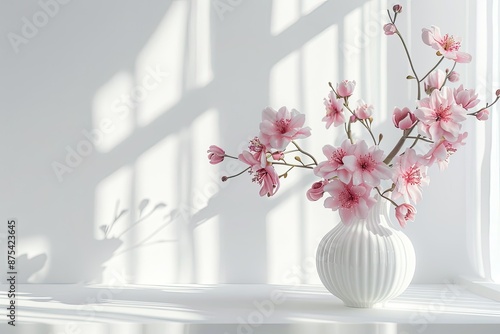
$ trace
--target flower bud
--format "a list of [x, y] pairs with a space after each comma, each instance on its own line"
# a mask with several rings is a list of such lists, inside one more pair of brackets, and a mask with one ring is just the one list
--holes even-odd
[[324, 186], [329, 182], [326, 180], [322, 181], [319, 181], [314, 183], [311, 187], [306, 193], [307, 198], [311, 201], [316, 201], [323, 197], [324, 191]]
[[400, 109], [396, 107], [393, 112], [393, 122], [396, 127], [402, 130], [407, 130], [413, 127], [415, 124], [417, 120], [416, 116], [411, 112], [409, 108], [405, 107], [402, 109]]
[[341, 97], [345, 98], [351, 96], [354, 90], [356, 83], [354, 80], [352, 81], [345, 80], [337, 84], [337, 94]]
[[406, 203], [404, 203], [396, 207], [396, 217], [401, 227], [405, 227], [407, 221], [414, 221], [417, 211], [414, 206], [411, 205]]
[[384, 32], [387, 35], [393, 35], [397, 30], [395, 25], [391, 23], [388, 23], [383, 26]]
[[221, 148], [215, 145], [211, 145], [207, 151], [208, 155], [209, 162], [212, 164], [217, 164], [223, 161], [225, 156], [225, 151]]
[[401, 13], [403, 8], [402, 5], [398, 4], [395, 4], [393, 7], [393, 11], [396, 13]]
[[476, 94], [474, 89], [464, 89], [462, 84], [459, 87], [454, 89], [453, 91], [456, 104], [461, 106], [467, 110], [472, 108], [476, 106], [480, 101], [478, 98], [477, 100], [478, 94]]
[[359, 119], [368, 119], [372, 116], [374, 107], [371, 105], [366, 104], [362, 99], [358, 100], [358, 106], [355, 111], [355, 116]]
[[455, 71], [451, 71], [448, 75], [448, 80], [451, 82], [458, 82], [460, 78], [460, 74]]
[[481, 110], [477, 113], [476, 113], [475, 117], [479, 120], [480, 120], [484, 121], [488, 119], [489, 115], [489, 111], [486, 109], [482, 109], [484, 110]]
[[496, 96], [500, 96], [500, 89], [497, 89], [496, 92]]

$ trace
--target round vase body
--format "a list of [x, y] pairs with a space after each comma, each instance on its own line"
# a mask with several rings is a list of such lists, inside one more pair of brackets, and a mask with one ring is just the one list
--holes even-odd
[[325, 235], [319, 245], [316, 256], [317, 271], [324, 286], [334, 295], [342, 300], [346, 306], [352, 307], [369, 308], [398, 296], [407, 288], [413, 277], [415, 269], [415, 254], [413, 246], [408, 237], [400, 231], [392, 227], [389, 216], [389, 205], [388, 201], [379, 197], [376, 204], [372, 207], [366, 219], [357, 219], [348, 225], [341, 222]]

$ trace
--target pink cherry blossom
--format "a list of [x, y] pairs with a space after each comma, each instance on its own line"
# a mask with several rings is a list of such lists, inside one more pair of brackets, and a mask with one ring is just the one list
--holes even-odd
[[446, 76], [445, 72], [439, 69], [438, 69], [429, 74], [429, 76], [425, 79], [424, 84], [424, 89], [427, 94], [430, 95], [432, 91], [436, 89], [440, 89], [441, 87], [444, 83], [446, 78]]
[[483, 121], [488, 120], [489, 116], [489, 111], [487, 109], [483, 109], [478, 112], [477, 112], [475, 116], [478, 120], [482, 120]]
[[423, 160], [426, 166], [430, 166], [435, 163], [437, 163], [440, 170], [444, 170], [448, 167], [449, 157], [457, 151], [458, 147], [465, 145], [464, 141], [468, 134], [469, 133], [465, 132], [461, 134], [460, 133], [456, 141], [450, 142], [443, 138], [439, 141], [433, 144], [429, 152], [423, 156]]
[[324, 181], [320, 181], [313, 183], [313, 184], [309, 190], [307, 190], [306, 195], [309, 201], [316, 201], [323, 197], [324, 191], [324, 187], [327, 183], [328, 185], [328, 180], [322, 180]]
[[253, 174], [252, 181], [261, 185], [260, 196], [265, 196], [263, 195], [272, 196], [278, 191], [280, 183], [279, 182], [279, 177], [274, 167], [270, 163], [263, 167], [261, 165], [261, 161], [257, 159], [253, 154], [248, 151], [243, 151], [238, 157], [239, 160], [247, 164], [251, 167], [250, 173]]
[[431, 93], [430, 97], [417, 101], [418, 107], [414, 113], [417, 118], [420, 122], [420, 130], [426, 134], [430, 139], [438, 140], [442, 137], [450, 141], [456, 140], [462, 125], [459, 123], [466, 119], [466, 110], [461, 106], [456, 104], [454, 97], [450, 88], [445, 87], [441, 90], [435, 90]]
[[354, 154], [343, 158], [344, 168], [352, 173], [352, 181], [353, 185], [366, 184], [372, 187], [379, 186], [381, 179], [390, 179], [392, 174], [390, 169], [383, 161], [383, 151], [377, 148], [379, 146], [373, 146], [369, 149], [364, 139], [363, 141], [358, 142], [354, 151]]
[[353, 92], [356, 85], [356, 83], [354, 80], [352, 81], [345, 80], [337, 84], [337, 93], [340, 97], [344, 97], [345, 98], [351, 96]]
[[395, 214], [398, 221], [401, 227], [405, 227], [407, 221], [414, 221], [415, 215], [417, 212], [414, 206], [410, 205], [412, 204], [403, 203], [395, 208], [396, 213]]
[[417, 120], [416, 116], [411, 112], [409, 108], [405, 107], [402, 109], [395, 107], [393, 111], [393, 117], [392, 117], [394, 125], [398, 128], [402, 130], [406, 130], [411, 128], [416, 124]]
[[259, 194], [262, 196], [266, 195], [269, 197], [274, 195], [278, 190], [280, 185], [279, 178], [278, 174], [277, 174], [275, 169], [272, 165], [268, 165], [267, 167], [256, 170], [253, 175], [252, 182], [258, 183], [261, 187]]
[[456, 104], [460, 105], [465, 109], [467, 110], [472, 108], [476, 106], [480, 101], [478, 98], [477, 100], [478, 94], [476, 94], [474, 89], [464, 89], [462, 84], [459, 87], [454, 89], [453, 93], [455, 100]]
[[348, 156], [353, 154], [355, 149], [355, 145], [352, 145], [349, 140], [344, 140], [339, 148], [334, 147], [330, 145], [325, 145], [323, 148], [323, 152], [328, 160], [319, 163], [313, 170], [316, 175], [325, 179], [329, 179], [334, 177], [338, 177], [342, 182], [348, 183], [351, 178], [351, 174], [348, 170], [344, 168], [344, 163], [343, 161], [344, 157]]
[[249, 148], [249, 150], [255, 158], [256, 160], [260, 161], [260, 166], [263, 167], [267, 166], [268, 162], [267, 161], [267, 150], [266, 146], [261, 143], [258, 137], [254, 137], [254, 138], [250, 140], [248, 148]]
[[369, 105], [365, 103], [361, 98], [359, 101], [358, 99], [358, 106], [354, 112], [357, 118], [360, 119], [367, 119], [371, 117], [373, 113], [374, 108], [373, 105]]
[[431, 26], [431, 29], [423, 28], [422, 31], [422, 39], [424, 43], [430, 46], [437, 51], [437, 55], [453, 60], [459, 63], [468, 63], [472, 60], [472, 56], [469, 54], [464, 52], [458, 51], [461, 45], [461, 39], [453, 36], [446, 34], [442, 36], [439, 28], [435, 26]]
[[217, 164], [223, 161], [225, 156], [225, 151], [221, 148], [215, 145], [211, 145], [207, 151], [210, 164]]
[[408, 148], [403, 155], [400, 156], [395, 159], [394, 167], [393, 180], [395, 187], [392, 193], [392, 198], [395, 199], [402, 197], [404, 198], [405, 202], [409, 202], [410, 200], [415, 203], [421, 200], [422, 196], [422, 186], [428, 185], [429, 181], [427, 174], [427, 167], [421, 163], [421, 157], [419, 157], [413, 149]]
[[387, 35], [392, 35], [396, 33], [397, 29], [395, 25], [391, 23], [388, 23], [383, 26], [384, 33]]
[[370, 209], [376, 202], [375, 198], [370, 197], [371, 188], [366, 185], [362, 184], [355, 186], [351, 183], [346, 184], [335, 178], [332, 182], [324, 186], [324, 190], [328, 192], [331, 195], [325, 199], [324, 204], [325, 208], [330, 208], [333, 210], [339, 210], [339, 214], [343, 223], [347, 225], [353, 222], [356, 218], [361, 219], [366, 219]]
[[292, 140], [304, 138], [310, 136], [310, 127], [303, 127], [305, 120], [305, 115], [300, 113], [293, 108], [291, 112], [284, 106], [277, 111], [268, 107], [262, 112], [262, 121], [260, 124], [260, 134], [259, 138], [261, 143], [274, 149], [282, 152]]
[[453, 82], [458, 82], [460, 79], [460, 75], [459, 73], [455, 71], [451, 71], [448, 75], [448, 79], [449, 81], [455, 83]]
[[[256, 156], [248, 151], [244, 150], [238, 157], [239, 160], [247, 164], [251, 167], [252, 171], [255, 171], [264, 167], [261, 164], [261, 160], [256, 158]], [[267, 162], [266, 165], [267, 167]]]
[[333, 92], [329, 92], [328, 99], [324, 98], [324, 104], [326, 108], [326, 116], [321, 120], [326, 122], [326, 126], [327, 130], [333, 123], [334, 127], [344, 124], [345, 120], [343, 110], [343, 106], [341, 100], [337, 100]]

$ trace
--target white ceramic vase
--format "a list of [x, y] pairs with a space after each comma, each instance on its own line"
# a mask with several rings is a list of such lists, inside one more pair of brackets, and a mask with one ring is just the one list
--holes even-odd
[[358, 219], [348, 225], [341, 222], [325, 235], [319, 245], [316, 257], [317, 271], [322, 282], [331, 293], [341, 299], [345, 305], [351, 307], [368, 308], [376, 306], [401, 294], [409, 285], [413, 277], [415, 269], [415, 254], [413, 246], [408, 237], [400, 231], [394, 228], [389, 217], [389, 201], [378, 197], [377, 202], [370, 211], [367, 219]]

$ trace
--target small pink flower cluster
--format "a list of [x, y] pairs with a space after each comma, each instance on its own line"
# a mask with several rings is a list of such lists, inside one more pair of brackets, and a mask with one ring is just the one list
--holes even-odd
[[[305, 115], [300, 113], [294, 109], [290, 112], [286, 107], [282, 107], [277, 111], [268, 107], [262, 111], [262, 121], [260, 124], [260, 133], [249, 142], [248, 149], [239, 154], [237, 159], [249, 166], [246, 170], [252, 175], [252, 181], [261, 185], [260, 196], [273, 196], [278, 190], [280, 185], [279, 176], [274, 168], [273, 164], [280, 164], [279, 161], [284, 159], [284, 152], [287, 146], [294, 140], [309, 137], [311, 133], [309, 127], [303, 127], [305, 120]], [[217, 163], [222, 161], [224, 156], [234, 158], [234, 157], [226, 155], [222, 149], [213, 144], [208, 151], [208, 157], [211, 163]], [[222, 181], [227, 181], [230, 177], [225, 176]]]
[[[326, 160], [318, 162], [312, 155], [299, 147], [295, 140], [310, 136], [310, 127], [304, 127], [306, 117], [293, 108], [290, 112], [285, 106], [277, 111], [271, 108], [263, 109], [259, 135], [250, 140], [248, 148], [236, 157], [228, 155], [220, 148], [214, 145], [210, 146], [208, 157], [211, 164], [221, 163], [226, 157], [237, 159], [247, 165], [246, 169], [235, 175], [222, 177], [224, 181], [248, 171], [252, 176], [252, 181], [260, 185], [260, 195], [274, 196], [280, 186], [280, 178], [286, 178], [289, 171], [295, 168], [311, 169], [321, 180], [314, 183], [305, 195], [311, 201], [317, 201], [325, 196], [324, 206], [338, 212], [343, 223], [349, 224], [356, 219], [366, 219], [378, 196], [385, 199], [395, 206], [395, 216], [402, 227], [406, 226], [407, 221], [413, 221], [416, 213], [414, 205], [422, 199], [422, 188], [429, 184], [428, 168], [436, 163], [442, 171], [448, 166], [449, 159], [464, 143], [467, 133], [461, 129], [468, 115], [482, 121], [487, 120], [489, 115], [488, 109], [500, 99], [500, 90], [496, 91], [496, 100], [475, 111], [471, 111], [480, 101], [474, 89], [464, 89], [463, 84], [453, 90], [446, 86], [447, 82], [456, 83], [461, 77], [454, 69], [457, 63], [469, 63], [472, 58], [469, 54], [459, 51], [461, 40], [449, 35], [441, 35], [439, 28], [434, 26], [429, 29], [423, 29], [422, 38], [424, 43], [437, 50], [436, 54], [442, 58], [424, 77], [419, 78], [412, 65], [413, 76], [406, 77], [417, 82], [417, 106], [413, 110], [407, 107], [393, 109], [392, 120], [395, 127], [403, 132], [401, 137], [387, 155], [379, 148], [383, 137], [381, 133], [376, 140], [372, 130], [374, 107], [359, 99], [355, 108], [348, 104], [355, 90], [356, 82], [347, 80], [338, 83], [335, 88], [330, 84], [331, 90], [324, 102], [326, 113], [322, 120], [327, 128], [343, 126], [347, 137], [339, 146], [325, 145], [322, 150]], [[387, 35], [398, 34], [404, 45], [403, 39], [396, 26], [396, 18], [402, 11], [402, 5], [394, 5], [393, 16], [389, 14], [390, 22], [383, 27]], [[356, 123], [366, 128], [374, 144], [369, 146], [365, 140], [355, 142], [351, 134], [351, 126]], [[437, 68], [444, 59], [454, 60], [453, 69], [444, 71]], [[296, 151], [311, 162], [307, 163], [299, 156], [294, 157], [294, 164], [287, 159], [287, 155]], [[289, 168], [280, 176], [274, 167], [281, 165]], [[421, 83], [427, 95], [421, 98]], [[286, 149], [291, 143], [295, 147], [291, 150]], [[416, 136], [411, 135], [414, 129], [418, 131]], [[411, 144], [403, 150], [408, 140]], [[412, 58], [407, 54], [410, 65]], [[418, 149], [413, 147], [423, 143]]]

